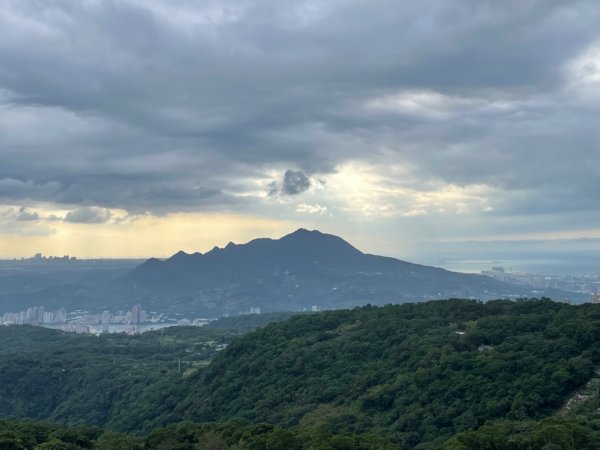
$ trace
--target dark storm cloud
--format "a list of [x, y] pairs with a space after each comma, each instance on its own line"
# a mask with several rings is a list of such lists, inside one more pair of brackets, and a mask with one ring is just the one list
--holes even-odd
[[285, 195], [296, 195], [301, 193], [305, 191], [310, 187], [311, 183], [309, 178], [301, 171], [286, 170], [284, 174], [283, 183], [282, 193]]
[[31, 180], [22, 180], [8, 177], [4, 178], [0, 177], [0, 200], [9, 203], [14, 200], [19, 202], [23, 200], [52, 200], [62, 188], [60, 183], [55, 181], [47, 182], [35, 182]]
[[275, 181], [270, 182], [267, 186], [267, 192], [269, 197], [294, 196], [306, 191], [311, 187], [311, 180], [303, 171], [299, 170], [295, 171], [289, 169], [284, 172], [281, 182]]
[[[70, 218], [95, 217], [87, 206], [157, 212], [247, 207], [252, 182], [276, 168], [282, 194], [294, 195], [311, 186], [306, 174], [332, 173], [338, 165], [350, 160], [411, 166], [415, 188], [432, 180], [460, 185], [487, 184], [500, 191], [497, 214], [518, 214], [533, 204], [545, 212], [598, 207], [599, 137], [595, 119], [600, 109], [573, 90], [564, 66], [599, 40], [600, 7], [596, 1], [512, 1], [460, 0], [455, 2], [378, 0], [367, 2], [334, 0], [330, 2], [257, 0], [251, 1], [68, 1], [0, 0], [0, 199], [7, 204], [51, 202], [82, 206]], [[593, 78], [593, 62], [587, 62], [582, 70]]]

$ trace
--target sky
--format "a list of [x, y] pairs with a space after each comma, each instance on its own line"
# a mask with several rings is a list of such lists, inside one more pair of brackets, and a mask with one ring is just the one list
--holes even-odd
[[179, 250], [198, 251], [258, 237], [279, 237], [300, 227], [338, 234], [365, 251], [399, 257], [417, 256], [421, 243], [599, 238], [600, 229], [600, 4], [595, 0], [474, 0], [436, 1], [372, 0], [243, 0], [0, 0], [0, 257], [29, 256], [36, 252], [85, 257], [165, 257]]

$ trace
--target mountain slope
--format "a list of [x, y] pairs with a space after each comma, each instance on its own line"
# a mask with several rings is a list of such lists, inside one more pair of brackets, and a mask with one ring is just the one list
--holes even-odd
[[257, 239], [243, 245], [229, 244], [223, 248], [216, 247], [205, 254], [180, 252], [165, 261], [150, 259], [121, 280], [120, 287], [127, 297], [141, 301], [149, 308], [210, 314], [237, 313], [258, 305], [264, 311], [309, 309], [316, 305], [322, 308], [345, 308], [368, 304], [382, 304], [455, 297], [487, 299], [534, 295], [529, 289], [500, 282], [485, 276], [450, 272], [443, 269], [415, 264], [388, 257], [364, 254], [339, 237], [318, 232], [300, 229], [279, 239]]
[[188, 419], [202, 421], [239, 419], [254, 422], [266, 422], [285, 426], [327, 424], [334, 430], [349, 432], [373, 432], [401, 444], [401, 448], [435, 448], [454, 433], [476, 428], [491, 420], [505, 419], [520, 421], [547, 417], [559, 410], [567, 398], [591, 378], [600, 359], [600, 307], [592, 304], [573, 306], [547, 301], [494, 301], [486, 303], [464, 300], [450, 300], [417, 304], [389, 305], [381, 308], [371, 307], [294, 317], [285, 322], [270, 325], [235, 341], [204, 370], [187, 379], [173, 396], [181, 399], [170, 420]]
[[[263, 315], [221, 320], [211, 328], [181, 327], [138, 335], [83, 336], [26, 326], [0, 327], [0, 417], [17, 416], [72, 424], [87, 423], [122, 431], [145, 433], [158, 426], [189, 420], [222, 422], [208, 426], [245, 426], [250, 434], [280, 426], [319, 441], [324, 434], [376, 436], [399, 445], [405, 450], [440, 449], [451, 436], [458, 434], [447, 450], [494, 448], [536, 449], [567, 435], [574, 445], [559, 447], [572, 450], [597, 449], [600, 436], [597, 392], [590, 392], [590, 398], [561, 417], [554, 416], [575, 392], [593, 391], [595, 383], [588, 384], [600, 362], [600, 306], [592, 304], [573, 306], [544, 300], [492, 301], [449, 300], [298, 315], [240, 337], [238, 333], [252, 328]], [[179, 436], [185, 442], [203, 426], [186, 422], [156, 432], [155, 438]], [[364, 448], [345, 445], [314, 448]], [[217, 351], [219, 343], [230, 343], [224, 351]], [[167, 442], [153, 448], [176, 448]], [[293, 448], [258, 445], [248, 448]], [[286, 314], [274, 314], [270, 319], [277, 320]], [[385, 448], [378, 445], [364, 447], [373, 450]]]

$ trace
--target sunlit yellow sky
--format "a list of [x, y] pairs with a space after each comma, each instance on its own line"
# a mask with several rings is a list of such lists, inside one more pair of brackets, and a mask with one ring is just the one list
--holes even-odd
[[0, 14], [0, 258], [27, 257], [35, 254], [122, 258], [166, 257], [180, 250], [195, 252], [261, 237], [278, 238], [301, 227], [339, 235], [363, 251], [419, 260], [421, 244], [456, 242], [530, 240], [600, 238], [600, 127], [600, 3], [590, 0], [575, 2], [461, 2], [461, 8], [450, 2], [315, 2], [311, 0], [273, 1], [184, 2], [124, 0], [117, 2], [82, 2], [76, 9], [67, 2], [4, 2]]
[[279, 237], [293, 228], [292, 224], [286, 222], [235, 215], [213, 214], [174, 214], [166, 217], [157, 217], [145, 216], [119, 223], [103, 224], [84, 224], [57, 222], [49, 226], [46, 234], [24, 236], [17, 234], [10, 236], [5, 235], [0, 238], [5, 257], [25, 255], [30, 256], [37, 252], [47, 255], [72, 255], [85, 258], [101, 258], [160, 257], [169, 256], [179, 250], [190, 252], [204, 252], [217, 245], [223, 246], [233, 239], [239, 242], [246, 242], [258, 236]]

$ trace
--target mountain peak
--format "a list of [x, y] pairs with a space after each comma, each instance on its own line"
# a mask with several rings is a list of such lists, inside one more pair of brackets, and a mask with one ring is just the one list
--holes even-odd
[[302, 228], [299, 228], [295, 231], [290, 234], [298, 234], [309, 233], [313, 233], [322, 234], [320, 231], [316, 230], [310, 230], [300, 227]]
[[308, 230], [304, 228], [300, 228], [295, 231], [282, 237], [279, 242], [289, 245], [297, 246], [298, 251], [302, 252], [306, 251], [321, 255], [326, 254], [332, 257], [343, 257], [343, 255], [356, 254], [361, 254], [361, 252], [343, 239], [335, 235], [329, 234], [316, 230]]
[[168, 259], [169, 261], [173, 261], [184, 262], [188, 260], [194, 256], [194, 255], [188, 253], [182, 250], [180, 250], [169, 258]]
[[281, 239], [291, 238], [296, 237], [294, 238], [314, 237], [321, 236], [325, 236], [325, 234], [317, 230], [309, 230], [304, 228], [300, 228], [295, 231], [289, 234], [282, 237]]

